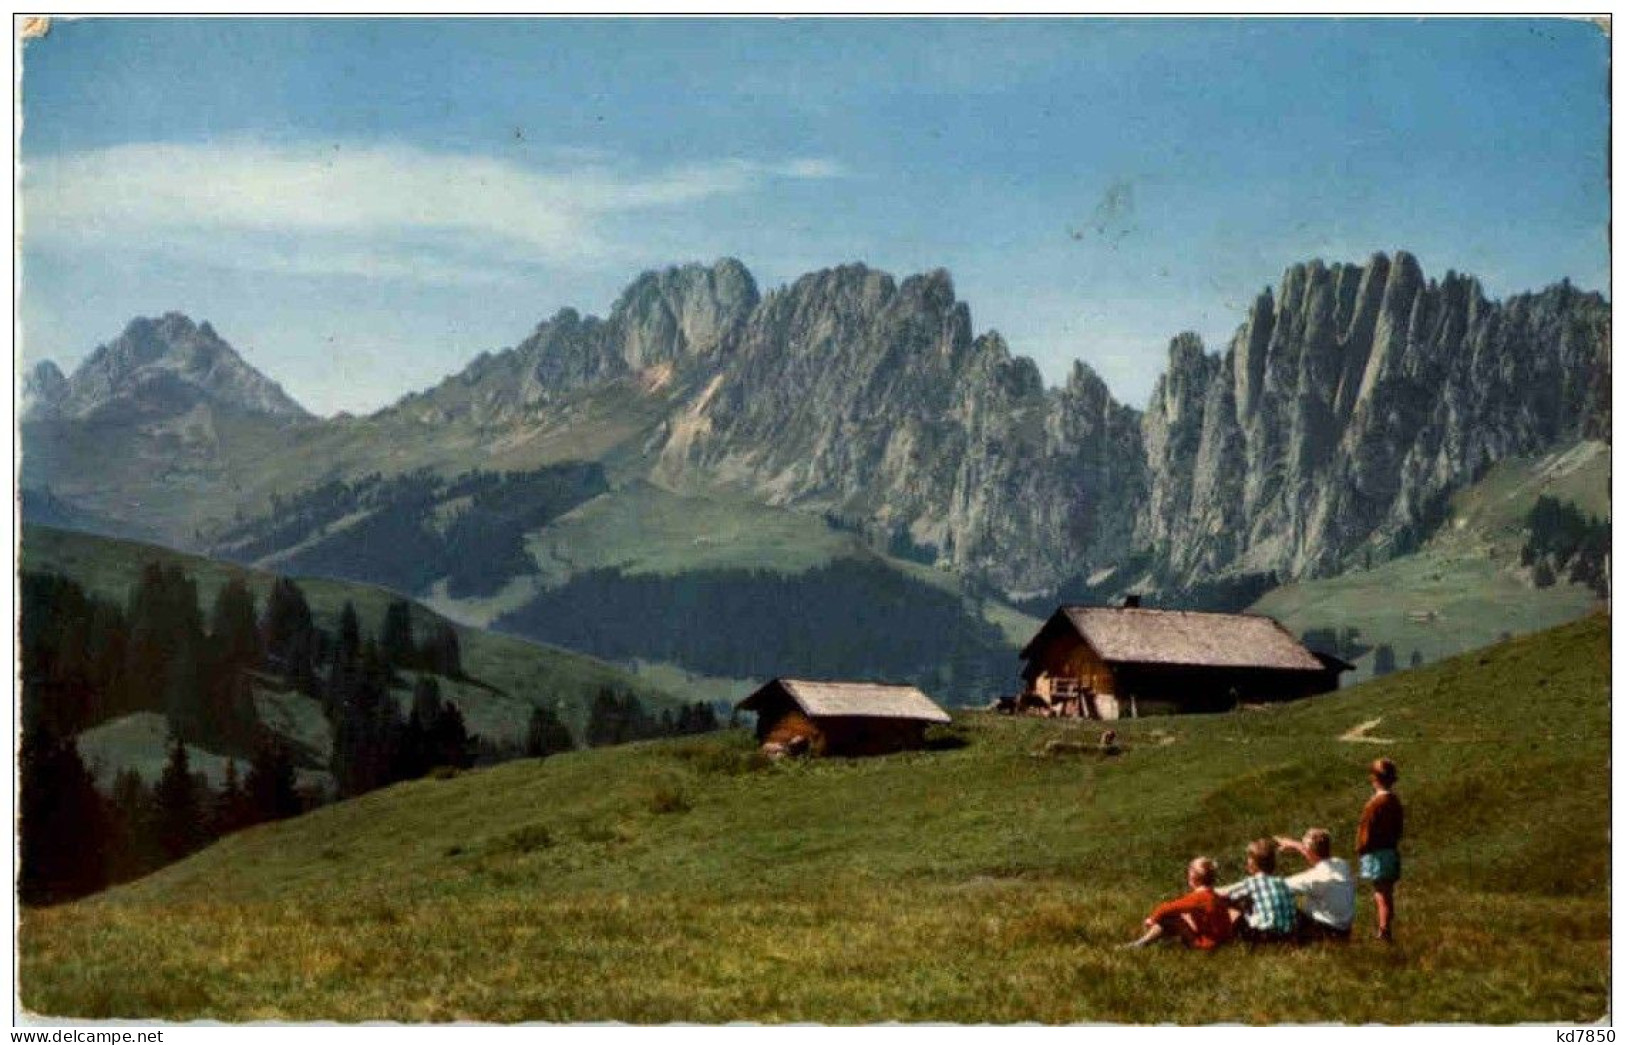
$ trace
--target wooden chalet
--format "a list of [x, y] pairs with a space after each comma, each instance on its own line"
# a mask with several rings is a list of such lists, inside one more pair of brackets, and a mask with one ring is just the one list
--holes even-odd
[[1061, 606], [1022, 651], [1024, 689], [1016, 704], [1018, 710], [1051, 716], [1108, 719], [1155, 714], [1223, 711], [1241, 704], [1290, 700], [1335, 690], [1348, 663], [1311, 652], [1275, 620], [1267, 616], [1146, 609], [1132, 603], [1121, 608]]
[[844, 682], [823, 682], [781, 678], [770, 681], [739, 703], [738, 707], [757, 714], [757, 736], [764, 748], [779, 752], [847, 756], [880, 754], [923, 747], [926, 726], [951, 722], [950, 716], [919, 689], [907, 686]]

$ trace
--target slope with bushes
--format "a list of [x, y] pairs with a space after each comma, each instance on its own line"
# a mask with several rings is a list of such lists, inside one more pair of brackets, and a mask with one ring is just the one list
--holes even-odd
[[[679, 697], [608, 664], [585, 656], [470, 627], [454, 626], [466, 675], [479, 685], [447, 680], [448, 691], [464, 709], [474, 731], [492, 739], [517, 740], [522, 737], [533, 706], [557, 706], [577, 735], [585, 726], [588, 706], [598, 691], [607, 688], [638, 694], [652, 708], [677, 707]], [[264, 606], [276, 575], [153, 546], [25, 525], [21, 547], [20, 569], [28, 573], [54, 574], [69, 578], [94, 596], [122, 603], [148, 563], [178, 567], [196, 581], [198, 601], [207, 607], [230, 578], [243, 578], [260, 607]], [[395, 592], [369, 585], [318, 578], [298, 578], [318, 628], [335, 630], [345, 602], [354, 604], [363, 633], [374, 635], [380, 631], [388, 606], [401, 598]], [[446, 619], [416, 603], [410, 611], [418, 635], [428, 635]], [[290, 704], [284, 695], [262, 690], [260, 704]], [[298, 732], [299, 708], [286, 707], [291, 737]]]

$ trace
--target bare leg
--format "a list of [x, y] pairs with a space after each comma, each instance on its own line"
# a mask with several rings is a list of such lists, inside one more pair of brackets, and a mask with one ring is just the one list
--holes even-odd
[[1187, 947], [1194, 946], [1199, 933], [1195, 918], [1187, 913], [1176, 916], [1168, 916], [1150, 926], [1142, 937], [1123, 947], [1142, 947], [1166, 939], [1177, 939]]
[[1382, 940], [1392, 941], [1392, 924], [1394, 913], [1394, 882], [1373, 882], [1373, 891], [1377, 912], [1378, 920], [1377, 937]]
[[1159, 922], [1151, 924], [1143, 935], [1132, 942], [1122, 945], [1123, 949], [1144, 947], [1156, 942], [1165, 936], [1164, 926]]

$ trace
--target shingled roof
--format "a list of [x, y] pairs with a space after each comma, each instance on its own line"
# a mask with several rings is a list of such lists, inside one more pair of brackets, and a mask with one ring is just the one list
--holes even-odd
[[760, 705], [758, 699], [776, 686], [782, 688], [809, 717], [860, 717], [899, 718], [946, 724], [951, 721], [950, 716], [916, 687], [855, 682], [831, 682], [790, 679], [776, 679], [757, 690], [738, 705], [743, 710], [753, 710]]
[[1255, 668], [1319, 671], [1326, 666], [1273, 618], [1259, 615], [1229, 614], [1132, 608], [1062, 606], [1022, 653], [1028, 657], [1037, 641], [1062, 621], [1078, 634], [1107, 662], [1238, 668]]

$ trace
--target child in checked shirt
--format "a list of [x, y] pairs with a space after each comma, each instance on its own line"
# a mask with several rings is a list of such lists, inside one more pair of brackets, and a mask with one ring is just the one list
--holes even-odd
[[1246, 853], [1248, 878], [1222, 890], [1231, 906], [1245, 913], [1240, 929], [1243, 939], [1253, 943], [1290, 941], [1295, 937], [1298, 913], [1295, 897], [1285, 881], [1275, 874], [1277, 845], [1273, 838], [1260, 838], [1249, 844]]

